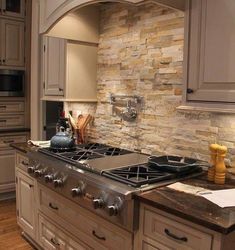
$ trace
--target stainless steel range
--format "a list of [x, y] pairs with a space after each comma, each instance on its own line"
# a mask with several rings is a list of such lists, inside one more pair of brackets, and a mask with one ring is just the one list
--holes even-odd
[[90, 144], [80, 145], [74, 150], [69, 152], [63, 152], [52, 150], [49, 148], [42, 148], [35, 152], [29, 152], [30, 165], [27, 170], [33, 177], [37, 178], [39, 182], [43, 184], [83, 207], [112, 222], [130, 231], [136, 230], [139, 222], [133, 218], [138, 218], [138, 207], [133, 198], [133, 194], [151, 189], [155, 187], [168, 184], [186, 177], [191, 177], [197, 175], [201, 172], [201, 168], [194, 166], [193, 171], [184, 171], [179, 173], [175, 173], [158, 170], [153, 164], [149, 163], [147, 155], [133, 152], [123, 149], [115, 148], [107, 145], [95, 143], [88, 143]]

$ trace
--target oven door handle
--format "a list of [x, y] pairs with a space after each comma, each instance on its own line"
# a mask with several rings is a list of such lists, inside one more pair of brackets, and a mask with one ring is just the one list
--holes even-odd
[[94, 229], [92, 232], [92, 235], [96, 237], [97, 239], [105, 241], [107, 239], [103, 236], [101, 236], [97, 235], [96, 231]]

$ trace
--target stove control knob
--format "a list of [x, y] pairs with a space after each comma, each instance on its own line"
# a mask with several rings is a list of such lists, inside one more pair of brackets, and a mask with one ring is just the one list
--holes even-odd
[[34, 166], [30, 166], [27, 168], [27, 172], [30, 174], [33, 174], [35, 170], [35, 167]]
[[73, 197], [82, 196], [85, 194], [85, 185], [83, 181], [80, 181], [78, 184], [78, 186], [72, 189], [71, 190], [71, 194]]
[[55, 179], [54, 181], [53, 179], [54, 186], [55, 188], [60, 187], [62, 187], [64, 183], [65, 182], [61, 179]]
[[45, 172], [45, 169], [38, 169], [34, 171], [34, 175], [36, 178], [39, 177], [43, 176]]
[[52, 174], [48, 174], [44, 176], [45, 181], [46, 183], [50, 183], [53, 182], [54, 178], [54, 175]]
[[122, 207], [123, 203], [122, 199], [120, 197], [116, 197], [113, 204], [108, 206], [107, 207], [109, 215], [110, 216], [117, 216], [119, 213]]
[[93, 199], [93, 201], [92, 201], [94, 209], [104, 208], [105, 204], [105, 201], [101, 198], [97, 198], [99, 199]]
[[84, 193], [84, 192], [81, 187], [76, 187], [78, 188], [73, 188], [71, 191], [72, 196], [74, 197], [78, 196], [82, 196]]

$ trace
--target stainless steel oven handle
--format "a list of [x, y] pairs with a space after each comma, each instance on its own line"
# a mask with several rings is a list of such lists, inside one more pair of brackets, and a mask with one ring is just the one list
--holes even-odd
[[92, 232], [92, 235], [96, 237], [97, 239], [105, 241], [107, 239], [103, 236], [101, 236], [97, 235], [96, 231], [94, 229]]

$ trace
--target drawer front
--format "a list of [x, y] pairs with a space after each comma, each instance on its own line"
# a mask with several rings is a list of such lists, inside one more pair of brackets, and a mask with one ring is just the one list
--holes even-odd
[[46, 219], [43, 216], [39, 215], [39, 240], [40, 244], [44, 249], [51, 250], [61, 249], [66, 250], [87, 250], [92, 249], [87, 246], [84, 243], [75, 241], [69, 237], [66, 233], [62, 232], [61, 230]]
[[15, 116], [11, 115], [13, 116], [1, 116], [0, 121], [0, 129], [5, 129], [19, 127], [24, 127], [24, 115], [13, 115]]
[[172, 248], [168, 248], [168, 247], [158, 243], [156, 243], [153, 245], [143, 241], [143, 244], [141, 249], [144, 250], [175, 250]]
[[207, 250], [211, 249], [212, 240], [212, 236], [208, 234], [195, 229], [186, 225], [177, 222], [166, 217], [160, 215], [149, 209], [144, 206], [144, 235], [154, 240], [162, 243], [174, 249], [182, 249]]
[[[29, 165], [29, 159], [27, 157], [22, 155], [23, 154], [16, 153], [16, 166], [22, 170], [26, 173], [27, 173], [27, 169]], [[30, 176], [29, 177], [32, 179]]]
[[24, 112], [24, 102], [0, 102], [0, 113], [11, 113]]
[[60, 200], [53, 194], [47, 189], [42, 188], [39, 184], [39, 203], [41, 211], [51, 217], [52, 219], [58, 216], [64, 221], [71, 224], [91, 238], [95, 241], [102, 245], [105, 249], [126, 250], [130, 250], [132, 245], [132, 241], [131, 234], [112, 224], [108, 222], [102, 223], [99, 218], [95, 217], [91, 217], [88, 212], [76, 205], [76, 209], [69, 206], [66, 199]]
[[0, 136], [0, 150], [4, 150], [8, 148], [12, 148], [10, 146], [11, 143], [22, 143], [27, 141], [27, 139], [26, 135], [11, 135], [7, 136]]

